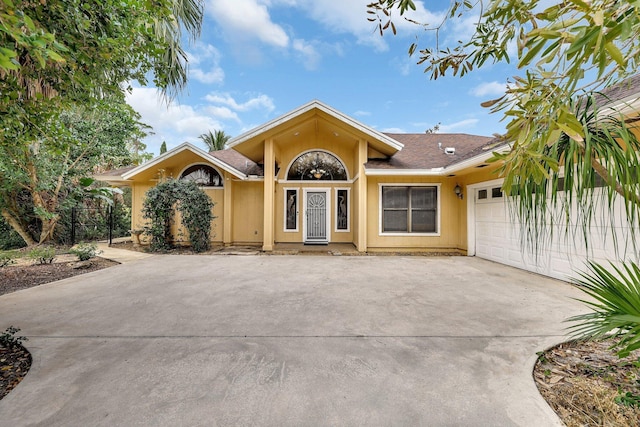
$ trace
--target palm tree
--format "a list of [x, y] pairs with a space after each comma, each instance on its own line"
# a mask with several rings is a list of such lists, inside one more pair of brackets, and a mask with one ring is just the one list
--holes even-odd
[[210, 130], [208, 133], [201, 134], [199, 137], [205, 144], [209, 151], [216, 151], [224, 149], [226, 143], [231, 137], [222, 130], [216, 130], [213, 134]]
[[[10, 5], [7, 16], [20, 16], [14, 24], [7, 25], [8, 31], [0, 33], [0, 44], [14, 48], [0, 52], [0, 80], [8, 93], [17, 93], [21, 102], [28, 100], [36, 101], [58, 97], [65, 99], [74, 96], [76, 91], [83, 94], [89, 93], [99, 98], [109, 91], [119, 92], [123, 81], [144, 80], [139, 68], [149, 71], [154, 75], [156, 85], [165, 99], [172, 99], [184, 89], [187, 81], [187, 55], [183, 48], [183, 33], [195, 41], [200, 35], [204, 10], [204, 0], [164, 0], [157, 6], [148, 2], [142, 6], [140, 22], [136, 22], [136, 14], [131, 14], [121, 5], [112, 10], [108, 5], [98, 5], [91, 10], [91, 25], [85, 29], [86, 11], [67, 11], [63, 1], [59, 0], [41, 4], [34, 2], [19, 6]], [[124, 24], [113, 25], [119, 13], [127, 13]], [[131, 39], [137, 42], [129, 49], [123, 49], [119, 43], [130, 43]], [[140, 34], [138, 27], [149, 28], [154, 34]], [[82, 55], [76, 53], [77, 46], [92, 46], [82, 50]], [[32, 29], [24, 34], [29, 25], [20, 23], [21, 19], [31, 23]], [[64, 38], [55, 35], [64, 33]]]
[[182, 35], [185, 31], [194, 42], [200, 35], [202, 26], [204, 4], [203, 0], [172, 0], [172, 14], [161, 16], [152, 23], [157, 38], [165, 42], [165, 50], [162, 58], [154, 64], [157, 73], [162, 73], [166, 85], [162, 90], [162, 95], [167, 99], [172, 99], [183, 90], [187, 82], [187, 56], [182, 46]]
[[[521, 244], [536, 255], [542, 251], [541, 236], [552, 236], [555, 224], [561, 233], [570, 240], [581, 240], [588, 248], [590, 237], [589, 231], [597, 218], [604, 218], [607, 210], [613, 215], [615, 201], [620, 200], [627, 223], [622, 237], [612, 222], [608, 230], [615, 242], [630, 242], [634, 251], [638, 251], [640, 231], [637, 225], [640, 216], [640, 182], [638, 176], [640, 169], [640, 140], [634, 131], [636, 116], [628, 119], [615, 114], [600, 115], [595, 97], [589, 96], [574, 103], [574, 109], [585, 135], [584, 139], [571, 137], [565, 133], [560, 134], [555, 144], [543, 146], [534, 165], [543, 172], [543, 177], [513, 169], [506, 161], [502, 171], [505, 177], [504, 189], [512, 195], [512, 211], [522, 225]], [[574, 285], [592, 299], [583, 301], [593, 312], [573, 317], [567, 320], [574, 323], [570, 328], [574, 338], [595, 339], [613, 334], [619, 356], [623, 357], [640, 347], [640, 266], [632, 260], [627, 260], [621, 269], [614, 264], [603, 266], [590, 261], [587, 272], [578, 272], [579, 277], [572, 280]], [[604, 186], [597, 189], [595, 184], [598, 180]], [[620, 256], [617, 247], [614, 256]]]

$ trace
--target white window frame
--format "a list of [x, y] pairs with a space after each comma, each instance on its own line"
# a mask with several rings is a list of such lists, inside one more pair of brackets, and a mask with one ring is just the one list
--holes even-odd
[[[299, 226], [300, 218], [300, 188], [294, 187], [283, 187], [283, 197], [284, 201], [283, 206], [283, 231], [289, 233], [294, 233], [299, 232], [300, 228]], [[296, 195], [296, 210], [295, 229], [287, 229], [287, 212], [288, 208], [287, 203], [287, 191], [295, 191]]]
[[[441, 234], [441, 183], [378, 183], [379, 191], [378, 190], [379, 207], [378, 211], [379, 215], [379, 236], [396, 236], [417, 237], [422, 236], [439, 237]], [[436, 209], [436, 232], [383, 232], [383, 187], [435, 187], [437, 200]]]
[[[335, 216], [334, 232], [339, 233], [345, 233], [350, 232], [351, 212], [351, 189], [347, 187], [335, 187], [335, 192], [334, 201], [335, 205], [334, 209], [336, 209]], [[339, 206], [338, 193], [339, 190], [345, 190], [347, 193], [347, 229], [338, 229], [338, 214], [337, 210]]]
[[188, 169], [193, 166], [198, 166], [198, 165], [211, 167], [217, 172], [221, 179], [221, 186], [198, 186], [202, 189], [213, 190], [224, 190], [225, 186], [224, 180], [225, 180], [223, 173], [214, 165], [209, 163], [203, 162], [195, 162], [190, 164], [183, 168], [177, 176], [177, 179], [181, 179], [183, 173]]
[[[480, 204], [487, 203], [494, 203], [498, 200], [503, 200], [507, 197], [502, 191], [500, 197], [493, 197], [493, 190], [496, 188], [501, 188], [503, 179], [499, 181], [490, 181], [488, 185], [478, 186], [473, 185], [473, 196], [471, 199]], [[485, 190], [487, 193], [487, 197], [483, 199], [479, 199], [479, 192]]]
[[[284, 179], [278, 180], [279, 183], [297, 183], [295, 184], [304, 183], [306, 184], [311, 183], [322, 183], [323, 185], [335, 183], [336, 184], [352, 183], [354, 180], [349, 178], [349, 170], [346, 164], [340, 156], [329, 150], [317, 148], [313, 148], [301, 152], [294, 156], [292, 160], [289, 162], [287, 167], [285, 171]], [[289, 180], [287, 179], [290, 169], [295, 161], [302, 156], [308, 153], [315, 152], [325, 152], [326, 153], [336, 158], [342, 165], [345, 170], [346, 175], [347, 179], [345, 180]]]

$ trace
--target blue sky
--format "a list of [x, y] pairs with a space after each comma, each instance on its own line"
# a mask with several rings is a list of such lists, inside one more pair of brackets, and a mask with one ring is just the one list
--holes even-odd
[[[504, 124], [498, 115], [492, 115], [479, 104], [503, 93], [506, 80], [516, 73], [513, 66], [502, 64], [486, 66], [462, 78], [449, 76], [432, 81], [407, 53], [409, 45], [418, 37], [419, 46], [433, 46], [433, 33], [395, 17], [399, 35], [386, 34], [383, 38], [375, 31], [375, 25], [367, 20], [366, 5], [369, 0], [207, 0], [202, 35], [196, 43], [186, 47], [189, 57], [189, 83], [186, 91], [168, 107], [159, 102], [155, 88], [135, 86], [127, 101], [142, 115], [142, 121], [153, 127], [154, 134], [144, 139], [149, 151], [158, 154], [161, 141], [166, 141], [169, 149], [187, 141], [203, 147], [197, 135], [219, 129], [235, 136], [315, 99], [319, 100], [379, 131], [420, 133], [440, 122], [440, 133], [458, 132], [485, 135], [504, 132]], [[429, 2], [430, 10], [420, 1], [412, 17], [421, 22], [438, 23], [449, 2]], [[440, 40], [446, 42], [468, 36], [473, 29], [473, 16], [459, 22], [451, 23], [440, 33]]]

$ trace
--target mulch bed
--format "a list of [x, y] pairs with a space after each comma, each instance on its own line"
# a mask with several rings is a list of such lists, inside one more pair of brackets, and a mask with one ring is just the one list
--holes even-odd
[[20, 345], [14, 344], [8, 346], [0, 342], [0, 400], [9, 393], [12, 389], [16, 387], [28, 372], [30, 368], [32, 360], [30, 353], [25, 348]]
[[566, 342], [541, 353], [534, 369], [534, 379], [542, 396], [568, 427], [587, 426], [640, 426], [640, 350], [632, 352], [628, 357], [618, 358], [610, 348], [613, 342], [609, 339], [600, 341], [574, 341]]
[[[81, 268], [73, 268], [79, 264], [72, 262], [59, 262], [50, 264], [26, 265], [11, 266], [0, 268], [0, 295], [28, 288], [82, 274], [110, 267], [120, 263], [97, 257], [91, 260]], [[22, 345], [0, 341], [0, 400], [19, 384], [30, 368], [32, 359], [30, 354]], [[0, 330], [0, 335], [4, 331]]]
[[90, 266], [78, 269], [74, 267], [75, 263], [70, 262], [66, 263], [38, 264], [34, 265], [8, 266], [0, 269], [0, 295], [63, 279], [77, 275], [110, 267], [118, 264], [117, 262], [97, 257], [90, 260]]

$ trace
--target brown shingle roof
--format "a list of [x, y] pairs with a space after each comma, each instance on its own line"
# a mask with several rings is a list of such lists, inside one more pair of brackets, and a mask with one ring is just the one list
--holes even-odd
[[595, 97], [597, 105], [602, 106], [629, 98], [633, 96], [640, 97], [640, 73], [612, 86], [606, 88], [601, 91]]
[[[386, 133], [391, 137], [403, 144], [404, 148], [388, 159], [371, 159], [364, 165], [368, 169], [433, 169], [447, 167], [496, 148], [498, 139], [491, 137], [463, 134], [404, 134]], [[445, 149], [450, 147], [455, 148], [455, 154], [446, 154]]]
[[238, 152], [232, 149], [224, 149], [226, 150], [213, 151], [209, 153], [212, 156], [225, 163], [246, 175], [252, 175], [263, 176], [263, 169], [262, 167]]
[[94, 174], [97, 176], [108, 176], [119, 177], [125, 173], [135, 168], [137, 166], [133, 165], [132, 166], [128, 166], [116, 169], [109, 170]]

